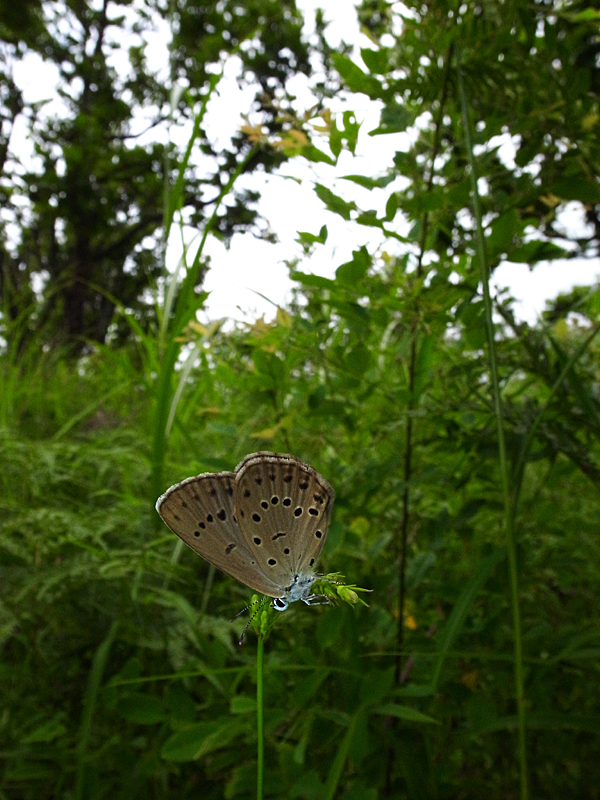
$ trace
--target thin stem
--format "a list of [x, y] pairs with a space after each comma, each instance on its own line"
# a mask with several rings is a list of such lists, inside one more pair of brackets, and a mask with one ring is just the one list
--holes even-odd
[[[404, 612], [406, 589], [406, 571], [408, 530], [410, 514], [410, 483], [412, 475], [413, 433], [413, 412], [419, 399], [414, 397], [416, 374], [418, 330], [418, 315], [415, 314], [411, 327], [411, 344], [408, 373], [409, 396], [405, 429], [405, 451], [403, 477], [404, 483], [402, 502], [402, 514], [400, 530], [399, 579], [399, 614], [397, 634], [398, 655], [395, 672], [395, 682], [399, 683], [402, 675], [404, 626]], [[435, 172], [435, 163], [440, 147], [442, 124], [449, 83], [450, 66], [452, 62], [453, 44], [446, 52], [443, 84], [435, 126], [429, 173], [426, 183], [426, 194], [432, 191]], [[429, 215], [427, 211], [423, 217], [419, 242], [419, 250], [416, 273], [417, 279], [421, 279], [423, 274], [423, 262], [429, 225]]]
[[509, 474], [504, 435], [503, 420], [492, 314], [492, 305], [489, 286], [489, 269], [487, 263], [481, 211], [479, 200], [477, 171], [473, 150], [473, 137], [462, 71], [459, 62], [458, 69], [458, 79], [466, 150], [470, 168], [472, 186], [473, 210], [476, 223], [476, 241], [484, 303], [492, 392], [497, 428], [500, 467], [504, 507], [503, 527], [506, 539], [509, 567], [510, 591], [514, 638], [515, 689], [518, 721], [518, 750], [520, 770], [520, 800], [528, 800], [528, 780], [524, 680], [522, 645], [522, 630], [519, 597], [515, 527], [509, 482]]
[[264, 724], [263, 701], [263, 674], [264, 652], [264, 639], [259, 635], [258, 639], [256, 665], [257, 709], [257, 800], [263, 800], [264, 753]]
[[[415, 394], [418, 330], [418, 314], [415, 313], [411, 325], [411, 341], [408, 372], [408, 385], [409, 393], [405, 429], [405, 449], [403, 471], [402, 515], [400, 525], [400, 545], [398, 557], [398, 619], [396, 637], [398, 655], [395, 666], [395, 681], [398, 685], [402, 680], [404, 636], [404, 612], [406, 596], [406, 579], [407, 547], [411, 505], [410, 486], [413, 469], [413, 444], [414, 440], [413, 421], [413, 412], [418, 401]], [[446, 51], [443, 84], [435, 125], [434, 136], [429, 172], [426, 183], [426, 193], [431, 192], [435, 173], [435, 163], [440, 147], [442, 124], [449, 83], [450, 67], [452, 62], [453, 44]], [[423, 273], [423, 259], [425, 252], [429, 223], [429, 213], [425, 212], [422, 221], [416, 272], [417, 280], [421, 280]], [[384, 796], [390, 796], [392, 789], [392, 770], [394, 758], [394, 750], [390, 747], [387, 760]], [[394, 717], [390, 722], [394, 732], [398, 725], [398, 719]]]

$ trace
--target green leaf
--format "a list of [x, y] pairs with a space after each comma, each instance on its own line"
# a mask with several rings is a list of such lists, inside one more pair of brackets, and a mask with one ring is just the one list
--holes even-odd
[[313, 145], [307, 145], [301, 149], [302, 156], [312, 163], [326, 163], [332, 166], [336, 166], [336, 160]]
[[394, 156], [394, 166], [401, 175], [409, 176], [414, 172], [415, 166], [414, 156], [412, 152], [397, 151]]
[[257, 348], [253, 353], [252, 358], [258, 374], [272, 379], [274, 385], [280, 384], [284, 381], [285, 375], [285, 364], [276, 354]]
[[371, 73], [382, 75], [385, 75], [389, 68], [389, 58], [390, 50], [387, 48], [381, 47], [377, 49], [363, 48], [361, 50], [361, 56], [365, 64]]
[[413, 708], [407, 706], [396, 704], [383, 704], [370, 709], [370, 713], [372, 713], [399, 718], [409, 721], [430, 724], [440, 724], [439, 721]]
[[389, 93], [383, 89], [382, 84], [375, 78], [363, 72], [361, 68], [353, 62], [350, 58], [335, 53], [332, 57], [333, 62], [341, 77], [349, 89], [354, 92], [363, 93], [374, 99], [383, 97]]
[[492, 224], [490, 233], [487, 237], [488, 252], [491, 257], [507, 252], [509, 249], [514, 237], [521, 231], [521, 225], [516, 210], [512, 209], [499, 216]]
[[548, 192], [557, 196], [564, 200], [573, 201], [579, 201], [583, 203], [591, 203], [595, 204], [600, 202], [600, 189], [596, 183], [573, 176], [573, 177], [551, 184], [547, 189]]
[[385, 220], [388, 222], [392, 222], [396, 215], [398, 207], [398, 196], [396, 192], [393, 192], [389, 197], [386, 203], [385, 214]]
[[385, 175], [378, 178], [374, 178], [358, 175], [352, 175], [342, 176], [341, 179], [353, 182], [367, 189], [384, 188], [396, 179], [396, 175], [390, 174], [389, 175]]
[[405, 131], [413, 122], [413, 116], [406, 106], [394, 103], [382, 108], [380, 119], [380, 123], [377, 128], [369, 132], [370, 137], [386, 134], [401, 132]]
[[252, 712], [256, 712], [257, 705], [256, 698], [244, 695], [237, 695], [230, 700], [230, 710], [232, 714], [243, 714]]
[[370, 353], [366, 346], [361, 343], [355, 347], [349, 352], [344, 360], [344, 366], [349, 372], [357, 377], [363, 377], [365, 373], [369, 370], [372, 364], [372, 358]]
[[246, 723], [242, 716], [241, 721], [236, 720], [232, 721], [221, 719], [215, 721], [197, 723], [175, 733], [164, 743], [160, 751], [161, 757], [168, 761], [181, 762], [192, 761], [205, 756], [216, 750], [228, 747], [234, 739], [238, 737], [245, 729]]
[[365, 276], [371, 265], [371, 258], [365, 246], [363, 246], [358, 250], [353, 252], [353, 256], [352, 261], [347, 262], [339, 266], [336, 271], [336, 280], [340, 283], [346, 286], [353, 287]]
[[383, 229], [383, 220], [379, 219], [377, 212], [373, 210], [369, 210], [358, 215], [355, 221], [359, 224], [370, 227], [375, 227]]
[[317, 243], [323, 244], [327, 241], [328, 231], [327, 226], [323, 225], [318, 234], [312, 234], [309, 232], [298, 232], [298, 237], [297, 241], [304, 245], [311, 245]]
[[[346, 141], [348, 148], [353, 155], [355, 152], [360, 126], [353, 111], [345, 111], [342, 116], [343, 127], [338, 127], [337, 121], [334, 121], [331, 131], [331, 135], [335, 141], [337, 152], [334, 154], [338, 155], [343, 141]], [[332, 145], [330, 140], [330, 147]], [[334, 151], [332, 146], [332, 153]]]
[[294, 271], [290, 273], [291, 279], [297, 281], [303, 285], [326, 289], [336, 290], [337, 286], [336, 282], [330, 279], [324, 277], [300, 272]]
[[553, 243], [538, 240], [534, 240], [526, 243], [509, 252], [506, 257], [508, 261], [516, 263], [535, 263], [540, 261], [551, 260], [565, 257], [569, 252]]
[[62, 735], [67, 731], [59, 716], [45, 722], [41, 725], [37, 727], [22, 739], [22, 744], [30, 744], [38, 742], [48, 742]]
[[321, 184], [317, 183], [315, 189], [317, 195], [330, 211], [339, 215], [346, 220], [351, 220], [351, 212], [356, 210], [356, 205], [353, 201], [347, 202], [327, 188]]

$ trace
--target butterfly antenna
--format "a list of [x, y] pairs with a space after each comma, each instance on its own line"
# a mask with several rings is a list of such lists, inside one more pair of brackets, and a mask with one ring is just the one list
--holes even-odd
[[232, 618], [231, 618], [230, 622], [232, 622], [240, 616], [242, 615], [248, 610], [254, 606], [259, 603], [263, 603], [263, 599], [261, 599], [254, 601], [245, 607]]
[[249, 608], [258, 603], [260, 604], [258, 608], [251, 615], [238, 641], [240, 647], [243, 643], [246, 634], [251, 624], [254, 619], [262, 609], [267, 602], [269, 602], [269, 598], [266, 597], [259, 601], [255, 601], [251, 606], [246, 607]]

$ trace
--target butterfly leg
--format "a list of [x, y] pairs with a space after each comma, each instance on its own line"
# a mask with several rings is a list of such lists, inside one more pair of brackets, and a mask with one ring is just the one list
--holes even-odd
[[309, 606], [316, 605], [326, 605], [330, 604], [328, 598], [324, 595], [310, 595], [301, 599]]

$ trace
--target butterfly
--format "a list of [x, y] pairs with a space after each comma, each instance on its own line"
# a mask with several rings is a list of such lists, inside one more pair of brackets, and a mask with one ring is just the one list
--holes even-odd
[[169, 488], [157, 501], [156, 509], [168, 527], [205, 560], [243, 584], [273, 599], [272, 606], [282, 612], [293, 602], [301, 600], [308, 604], [319, 601], [321, 596], [311, 594], [311, 588], [316, 579], [315, 567], [326, 539], [335, 493], [325, 479], [312, 467], [291, 455], [267, 452], [258, 452], [246, 456], [233, 472], [206, 473], [191, 477]]

